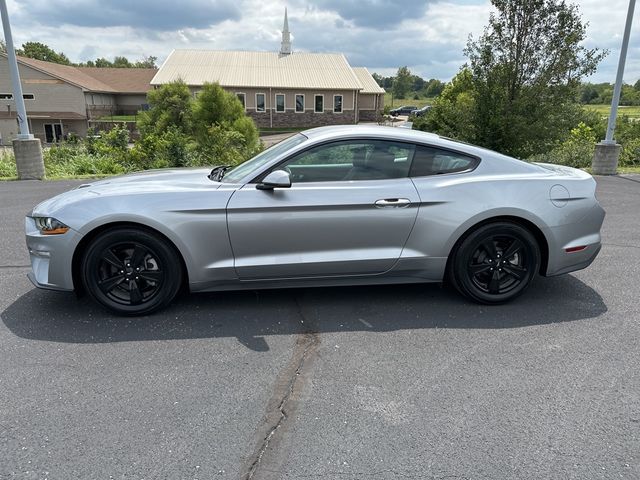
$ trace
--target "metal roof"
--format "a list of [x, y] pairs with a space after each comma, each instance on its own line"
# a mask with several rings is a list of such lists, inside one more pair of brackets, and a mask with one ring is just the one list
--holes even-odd
[[353, 67], [353, 71], [363, 87], [360, 93], [370, 94], [385, 93], [384, 88], [380, 87], [368, 70], [364, 67]]
[[158, 85], [181, 79], [189, 86], [199, 86], [207, 82], [217, 82], [224, 87], [243, 87], [297, 89], [322, 89], [333, 90], [342, 89], [361, 90], [363, 86], [343, 54], [307, 53], [297, 52], [287, 55], [281, 55], [276, 52], [193, 50], [174, 50], [169, 56], [151, 81], [151, 85]]

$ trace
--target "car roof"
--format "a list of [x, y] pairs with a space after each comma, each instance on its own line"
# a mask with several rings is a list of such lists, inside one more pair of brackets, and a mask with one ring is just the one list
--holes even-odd
[[335, 125], [315, 128], [301, 132], [311, 140], [327, 140], [353, 137], [378, 137], [393, 140], [438, 145], [451, 148], [455, 143], [457, 150], [466, 151], [470, 148], [476, 149], [477, 147], [460, 143], [446, 139], [434, 133], [415, 130], [409, 128], [393, 127], [374, 125]]
[[318, 141], [339, 140], [351, 138], [377, 138], [401, 142], [420, 143], [452, 150], [471, 155], [484, 159], [490, 158], [498, 161], [504, 168], [508, 165], [517, 170], [539, 170], [538, 166], [484, 148], [439, 136], [434, 133], [398, 127], [381, 126], [373, 124], [363, 125], [341, 125], [318, 127], [300, 132], [314, 142]]

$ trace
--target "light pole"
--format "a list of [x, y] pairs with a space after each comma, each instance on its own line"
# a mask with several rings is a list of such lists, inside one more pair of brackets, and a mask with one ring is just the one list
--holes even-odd
[[630, 0], [628, 10], [620, 54], [609, 119], [608, 120], [608, 126], [605, 139], [596, 145], [592, 166], [593, 174], [612, 175], [617, 173], [617, 165], [620, 153], [621, 147], [613, 138], [616, 124], [618, 106], [620, 98], [625, 64], [635, 4], [635, 0]]
[[45, 174], [40, 140], [35, 138], [29, 131], [28, 123], [15, 51], [7, 9], [6, 0], [0, 0], [0, 14], [2, 21], [7, 53], [7, 60], [12, 82], [13, 92], [13, 98], [15, 102], [19, 132], [17, 136], [13, 141], [13, 145], [18, 175], [18, 179], [43, 179]]

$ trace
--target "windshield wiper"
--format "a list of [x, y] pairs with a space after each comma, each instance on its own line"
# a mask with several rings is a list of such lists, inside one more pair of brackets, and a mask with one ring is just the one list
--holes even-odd
[[208, 176], [209, 179], [213, 181], [220, 181], [223, 177], [227, 169], [231, 168], [233, 166], [231, 165], [225, 165], [221, 166], [217, 166], [213, 168]]

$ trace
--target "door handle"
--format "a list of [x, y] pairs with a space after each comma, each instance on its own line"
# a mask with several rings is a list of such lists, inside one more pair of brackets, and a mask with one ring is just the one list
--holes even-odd
[[389, 198], [387, 199], [380, 199], [375, 202], [375, 206], [378, 208], [405, 208], [411, 204], [410, 200], [406, 198]]

